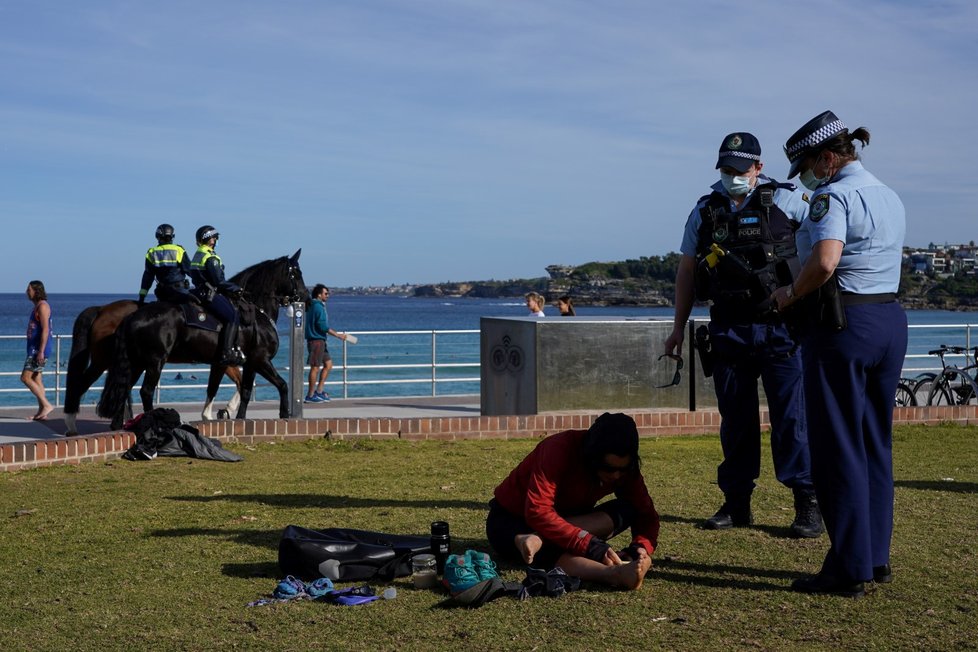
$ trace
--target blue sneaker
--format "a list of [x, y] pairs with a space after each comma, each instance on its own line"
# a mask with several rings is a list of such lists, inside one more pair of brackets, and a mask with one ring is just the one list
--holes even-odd
[[303, 403], [307, 404], [318, 403], [323, 402], [323, 398], [322, 400], [317, 394], [313, 394], [315, 395], [305, 397]]
[[319, 402], [326, 402], [331, 400], [328, 394], [325, 391], [321, 392], [314, 392], [314, 396], [319, 398]]
[[499, 577], [495, 564], [487, 553], [469, 549], [465, 554], [478, 577], [479, 581], [484, 581]]
[[479, 583], [480, 579], [469, 559], [466, 555], [451, 555], [446, 561], [443, 574], [443, 583], [452, 595], [456, 595]]

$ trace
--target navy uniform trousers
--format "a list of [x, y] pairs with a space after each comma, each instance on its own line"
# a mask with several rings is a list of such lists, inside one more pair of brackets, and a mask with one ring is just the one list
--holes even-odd
[[720, 435], [724, 458], [718, 469], [718, 485], [729, 501], [748, 500], [760, 473], [760, 425], [758, 387], [757, 380], [761, 378], [768, 403], [771, 425], [771, 444], [775, 473], [778, 480], [789, 488], [811, 490], [812, 486], [805, 414], [802, 362], [797, 346], [784, 325], [760, 323], [729, 325], [713, 318], [710, 323], [711, 346], [715, 356], [713, 378], [722, 421]]
[[872, 580], [874, 567], [888, 564], [893, 524], [892, 422], [895, 393], [907, 348], [907, 318], [898, 302], [850, 306], [846, 308], [847, 328], [839, 333], [815, 332], [805, 343], [803, 353], [813, 475], [817, 498], [831, 544], [822, 571], [856, 581]]

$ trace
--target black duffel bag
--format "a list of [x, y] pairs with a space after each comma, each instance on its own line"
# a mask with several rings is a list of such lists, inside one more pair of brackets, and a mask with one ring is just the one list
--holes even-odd
[[418, 554], [431, 552], [429, 536], [399, 535], [343, 528], [332, 528], [316, 530], [290, 525], [284, 529], [279, 546], [279, 565], [284, 575], [292, 575], [306, 580], [325, 577], [335, 581], [353, 581], [375, 579], [388, 580], [412, 574], [411, 557]]

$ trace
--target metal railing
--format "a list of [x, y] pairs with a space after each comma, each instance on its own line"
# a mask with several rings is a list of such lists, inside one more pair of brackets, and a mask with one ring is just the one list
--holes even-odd
[[[335, 364], [326, 383], [329, 388], [341, 387], [343, 398], [351, 398], [351, 388], [371, 386], [387, 386], [422, 385], [430, 388], [430, 396], [438, 396], [440, 387], [455, 384], [480, 382], [479, 375], [459, 375], [455, 372], [467, 369], [480, 369], [478, 342], [465, 344], [462, 356], [472, 361], [439, 361], [439, 357], [459, 357], [456, 347], [445, 347], [456, 351], [441, 352], [438, 339], [478, 335], [479, 329], [467, 330], [375, 331], [347, 331], [358, 337], [357, 352], [353, 353], [349, 344], [344, 339], [339, 364]], [[154, 403], [166, 404], [164, 397], [177, 391], [206, 390], [207, 365], [166, 366], [154, 396]], [[63, 405], [71, 335], [54, 335], [53, 357], [48, 361], [43, 377], [48, 396], [57, 407]], [[390, 337], [400, 338], [401, 347], [407, 344], [416, 349], [425, 351], [424, 358], [416, 362], [388, 363], [376, 361], [392, 357], [389, 350], [370, 351], [371, 341]], [[0, 387], [0, 394], [30, 395], [28, 388], [19, 385], [11, 387]], [[89, 389], [88, 403], [94, 403], [103, 386], [104, 376]], [[281, 336], [283, 348], [277, 357], [288, 361], [288, 336]], [[272, 386], [257, 378], [255, 398], [261, 388], [273, 390]], [[21, 371], [0, 371], [0, 377], [20, 377]], [[175, 382], [178, 376], [205, 381], [200, 383]], [[290, 367], [286, 364], [275, 368], [287, 379]], [[25, 336], [0, 336], [0, 340], [25, 340]], [[220, 389], [234, 389], [234, 383], [222, 382]], [[370, 397], [384, 397], [381, 392]], [[422, 393], [405, 394], [419, 397]], [[304, 365], [304, 373], [310, 368]]]
[[[440, 387], [455, 384], [480, 382], [480, 375], [459, 375], [455, 372], [480, 368], [478, 341], [440, 347], [449, 338], [478, 335], [479, 329], [466, 330], [441, 330], [349, 331], [360, 339], [357, 345], [350, 345], [343, 340], [339, 364], [335, 364], [326, 385], [331, 388], [341, 388], [342, 398], [351, 398], [351, 390], [360, 387], [395, 387], [413, 385], [429, 387], [430, 396], [438, 396]], [[904, 364], [903, 375], [910, 377], [926, 371], [941, 371], [936, 357], [928, 355], [927, 350], [937, 348], [941, 342], [960, 344], [958, 332], [964, 335], [964, 348], [972, 347], [972, 333], [978, 324], [945, 324], [910, 325], [910, 345]], [[210, 370], [205, 364], [178, 367], [170, 366], [165, 368], [155, 395], [155, 402], [165, 404], [164, 397], [177, 391], [206, 390], [206, 375]], [[61, 406], [63, 402], [71, 335], [55, 335], [53, 356], [44, 373], [45, 386], [55, 405]], [[29, 395], [29, 390], [18, 383], [13, 387], [0, 386], [0, 395]], [[410, 346], [413, 351], [403, 356], [412, 360], [407, 362], [386, 362], [395, 357], [398, 347]], [[89, 391], [89, 403], [94, 403], [102, 387], [103, 376]], [[926, 336], [915, 338], [915, 332], [925, 333], [945, 330], [952, 334], [945, 337]], [[377, 351], [371, 352], [372, 343], [384, 338], [399, 338], [379, 345]], [[197, 383], [175, 382], [178, 374], [192, 380], [199, 377], [203, 382]], [[272, 390], [271, 386], [260, 379], [256, 384], [256, 400], [260, 389]], [[26, 340], [22, 335], [0, 336], [0, 345], [6, 340]], [[21, 376], [19, 371], [0, 371], [0, 378]], [[289, 365], [275, 367], [284, 377], [288, 377]], [[219, 386], [223, 389], [234, 389], [234, 384], [225, 382]], [[282, 336], [283, 349], [287, 348], [288, 337]], [[287, 352], [280, 352], [278, 357], [288, 360]], [[378, 392], [370, 397], [390, 396]], [[398, 396], [420, 396], [424, 394], [416, 393]], [[423, 347], [425, 353], [419, 360], [419, 352]], [[439, 361], [439, 355], [450, 360]]]

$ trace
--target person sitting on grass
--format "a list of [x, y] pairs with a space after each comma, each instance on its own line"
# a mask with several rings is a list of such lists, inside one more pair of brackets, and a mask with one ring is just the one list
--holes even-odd
[[[568, 575], [625, 589], [639, 589], [650, 567], [659, 532], [659, 517], [640, 471], [639, 442], [635, 420], [624, 414], [603, 413], [587, 430], [569, 430], [550, 436], [538, 444], [495, 490], [486, 524], [487, 539], [501, 559], [547, 569], [559, 565]], [[632, 539], [628, 546], [617, 553], [606, 541], [631, 526]], [[613, 493], [615, 498], [599, 504], [598, 500]]]

